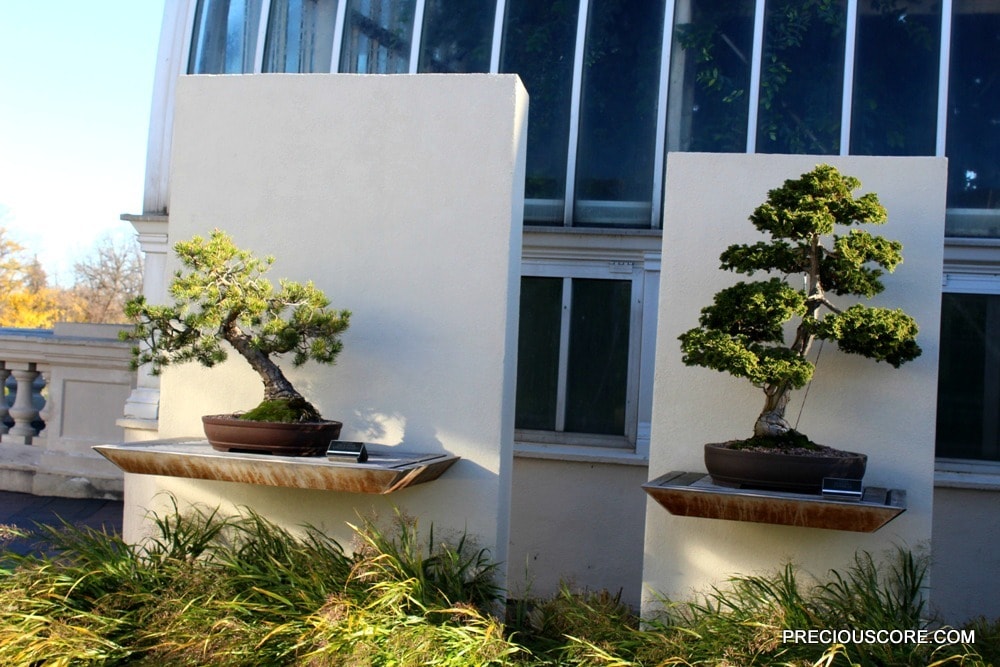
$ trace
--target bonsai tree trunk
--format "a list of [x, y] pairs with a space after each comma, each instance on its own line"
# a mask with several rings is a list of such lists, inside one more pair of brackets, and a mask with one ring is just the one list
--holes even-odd
[[[793, 388], [787, 381], [764, 386], [765, 404], [754, 425], [754, 437], [780, 437], [793, 430], [785, 418], [785, 413]], [[815, 313], [825, 301], [822, 288], [818, 279], [818, 269], [814, 269], [809, 277], [810, 283], [810, 295], [806, 301], [806, 311], [801, 324], [797, 327], [795, 339], [790, 347], [799, 357], [805, 358], [815, 338], [806, 322], [816, 320]]]
[[253, 346], [250, 337], [233, 322], [227, 322], [222, 329], [223, 336], [260, 376], [264, 386], [264, 401], [286, 401], [288, 405], [301, 413], [300, 421], [318, 421], [322, 419], [319, 411], [300, 394], [285, 376], [278, 365], [266, 354]]
[[792, 428], [785, 418], [785, 411], [791, 395], [791, 387], [783, 383], [776, 385], [769, 385], [764, 388], [765, 398], [765, 406], [754, 424], [754, 435], [758, 437], [777, 437], [789, 432]]
[[[806, 276], [808, 295], [805, 302], [805, 312], [797, 329], [795, 338], [790, 347], [799, 357], [804, 359], [808, 353], [815, 338], [812, 325], [816, 320], [816, 314], [822, 305], [837, 313], [842, 312], [827, 300], [819, 275], [819, 234], [812, 234], [810, 241], [810, 266]], [[785, 418], [785, 412], [793, 387], [787, 382], [779, 382], [764, 386], [765, 404], [754, 426], [754, 435], [758, 437], [779, 437], [794, 429]]]

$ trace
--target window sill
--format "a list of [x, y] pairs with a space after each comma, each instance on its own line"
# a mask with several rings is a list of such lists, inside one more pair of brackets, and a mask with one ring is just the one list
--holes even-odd
[[648, 457], [637, 453], [631, 449], [585, 445], [546, 444], [515, 442], [514, 451], [515, 458], [554, 460], [559, 461], [623, 465], [648, 467]]
[[951, 459], [937, 459], [935, 467], [934, 482], [935, 488], [948, 488], [993, 491], [1000, 491], [1000, 462]]

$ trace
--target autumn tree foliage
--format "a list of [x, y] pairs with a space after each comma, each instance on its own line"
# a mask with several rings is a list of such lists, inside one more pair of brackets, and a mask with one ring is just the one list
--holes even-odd
[[125, 321], [124, 303], [141, 292], [142, 276], [141, 254], [134, 240], [115, 240], [109, 236], [101, 239], [86, 258], [76, 263], [74, 269], [74, 284], [70, 287], [62, 287], [50, 284], [46, 273], [36, 257], [31, 256], [25, 247], [11, 239], [6, 229], [0, 226], [0, 326], [20, 328], [50, 328], [57, 322], [121, 323]]
[[26, 328], [48, 328], [72, 307], [59, 291], [48, 286], [46, 274], [37, 259], [28, 256], [25, 248], [10, 238], [4, 228], [0, 228], [0, 326]]

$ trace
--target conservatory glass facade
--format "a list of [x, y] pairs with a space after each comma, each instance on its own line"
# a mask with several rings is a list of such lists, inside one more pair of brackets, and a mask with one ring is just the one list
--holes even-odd
[[[642, 420], [642, 398], [653, 360], [642, 356], [644, 259], [658, 249], [665, 159], [668, 151], [940, 156], [949, 158], [941, 380], [938, 456], [1000, 460], [996, 414], [1000, 405], [1000, 365], [993, 311], [1000, 296], [1000, 133], [1000, 4], [989, 0], [393, 0], [191, 0], [187, 73], [294, 72], [422, 73], [485, 72], [519, 74], [531, 98], [524, 219], [526, 224], [517, 418], [520, 440], [636, 449]], [[974, 263], [948, 260], [965, 247], [976, 249]], [[620, 251], [623, 237], [631, 240], [630, 252]]]

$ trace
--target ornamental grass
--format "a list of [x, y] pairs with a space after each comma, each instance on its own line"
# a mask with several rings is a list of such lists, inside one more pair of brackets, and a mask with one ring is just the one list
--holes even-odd
[[141, 550], [129, 546], [118, 536], [74, 526], [39, 527], [33, 536], [44, 552], [28, 557], [0, 551], [0, 664], [14, 666], [111, 665], [185, 666], [218, 665], [396, 666], [587, 665], [634, 667], [677, 665], [793, 665], [797, 666], [988, 665], [1000, 654], [1000, 621], [975, 620], [976, 644], [814, 644], [783, 642], [783, 629], [914, 629], [932, 627], [923, 599], [927, 561], [903, 550], [882, 563], [863, 553], [844, 572], [831, 572], [824, 582], [808, 581], [791, 565], [766, 576], [738, 576], [689, 602], [662, 601], [662, 613], [641, 622], [616, 594], [564, 590], [551, 598], [508, 601], [506, 621], [501, 619], [503, 592], [495, 582], [496, 564], [466, 535], [450, 541], [418, 529], [416, 521], [397, 513], [387, 527], [370, 518], [359, 522], [351, 552], [317, 530], [306, 527], [294, 534], [249, 511], [233, 517], [207, 510], [150, 517], [155, 530]]

